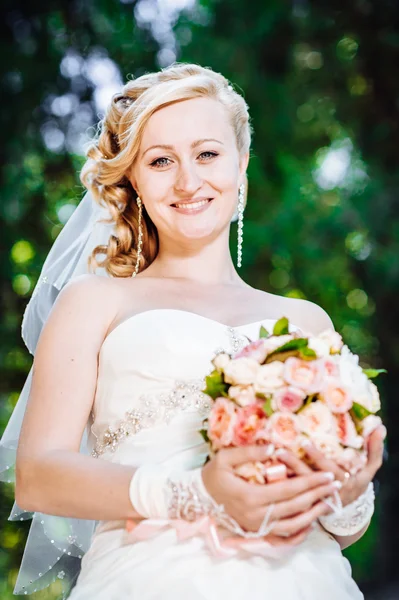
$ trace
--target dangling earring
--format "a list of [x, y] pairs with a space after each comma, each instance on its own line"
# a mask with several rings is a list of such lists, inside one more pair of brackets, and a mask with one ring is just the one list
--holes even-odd
[[134, 271], [132, 275], [132, 278], [138, 274], [139, 270], [140, 262], [142, 247], [142, 240], [143, 236], [142, 227], [142, 201], [138, 196], [136, 201], [138, 206], [138, 237], [137, 252], [136, 263]]
[[242, 254], [243, 232], [243, 227], [244, 221], [243, 223], [244, 205], [244, 195], [245, 187], [242, 183], [239, 188], [238, 203], [238, 210], [237, 208], [238, 216], [238, 233], [237, 256], [237, 267], [241, 267], [242, 263]]

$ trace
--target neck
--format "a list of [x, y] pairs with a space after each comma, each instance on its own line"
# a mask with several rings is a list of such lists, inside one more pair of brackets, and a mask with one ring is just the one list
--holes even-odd
[[211, 241], [207, 240], [205, 244], [181, 243], [164, 243], [160, 240], [158, 255], [154, 261], [144, 272], [148, 276], [174, 279], [189, 280], [194, 283], [235, 285], [244, 283], [235, 268], [230, 254], [228, 241], [229, 231], [228, 229]]

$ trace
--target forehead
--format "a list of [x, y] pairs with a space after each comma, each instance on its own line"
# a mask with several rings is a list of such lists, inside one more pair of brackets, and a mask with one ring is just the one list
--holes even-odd
[[201, 97], [172, 103], [159, 109], [151, 116], [144, 129], [141, 142], [142, 149], [155, 143], [173, 145], [203, 138], [214, 138], [227, 142], [234, 141], [234, 132], [229, 120], [226, 108], [217, 100]]

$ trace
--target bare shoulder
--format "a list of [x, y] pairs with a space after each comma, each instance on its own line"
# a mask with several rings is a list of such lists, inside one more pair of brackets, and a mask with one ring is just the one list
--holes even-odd
[[306, 300], [281, 296], [258, 290], [263, 297], [263, 303], [267, 302], [270, 307], [273, 318], [278, 318], [284, 316], [288, 318], [291, 324], [296, 326], [304, 331], [316, 335], [327, 329], [335, 329], [330, 317], [326, 311], [316, 303]]

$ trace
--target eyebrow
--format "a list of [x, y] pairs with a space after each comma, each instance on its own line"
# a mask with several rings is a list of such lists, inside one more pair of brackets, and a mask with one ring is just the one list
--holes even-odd
[[[205, 142], [216, 142], [219, 144], [223, 145], [223, 142], [213, 138], [204, 138], [195, 141], [191, 144], [191, 148], [193, 149], [202, 144]], [[148, 148], [142, 153], [142, 158], [148, 152], [153, 149], [158, 148], [166, 150], [174, 150], [174, 146], [172, 145], [162, 144], [158, 144], [152, 146]]]

